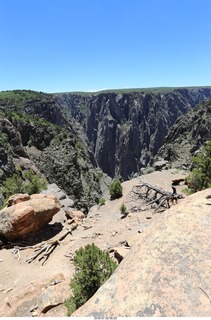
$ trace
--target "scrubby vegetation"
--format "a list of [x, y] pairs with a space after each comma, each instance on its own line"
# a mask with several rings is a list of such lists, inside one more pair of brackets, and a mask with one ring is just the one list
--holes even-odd
[[22, 174], [21, 170], [18, 171], [20, 171], [20, 175], [16, 173], [14, 174], [10, 177], [5, 180], [0, 188], [0, 192], [4, 197], [6, 202], [8, 198], [12, 195], [16, 193], [27, 193], [30, 195], [35, 193], [39, 193], [41, 190], [46, 189], [47, 185], [47, 181], [45, 179], [41, 178], [32, 171], [33, 170], [26, 171]]
[[123, 202], [121, 206], [120, 205], [120, 210], [121, 214], [125, 215], [127, 210], [127, 208]]
[[84, 247], [86, 248], [81, 248], [75, 252], [75, 255], [73, 260], [76, 270], [73, 278], [70, 283], [71, 288], [74, 295], [68, 299], [65, 303], [65, 305], [68, 309], [68, 317], [77, 309], [81, 306], [89, 299], [90, 299], [99, 288], [111, 275], [118, 265], [110, 257], [108, 253], [103, 251], [94, 244], [91, 245], [89, 244]]
[[211, 140], [209, 140], [202, 149], [200, 153], [197, 155], [193, 157], [193, 167], [192, 171], [186, 178], [186, 182], [189, 188], [184, 190], [184, 191], [189, 194], [205, 189], [211, 187]]
[[99, 197], [99, 204], [100, 206], [105, 205], [105, 200], [102, 196], [100, 199]]
[[111, 184], [109, 190], [111, 200], [117, 199], [121, 197], [122, 195], [122, 188], [121, 183], [119, 179], [115, 179]]
[[30, 90], [11, 90], [7, 91], [1, 91], [0, 94], [0, 100], [5, 103], [9, 105], [13, 105], [11, 104], [22, 106], [20, 105], [24, 105], [27, 101], [30, 101], [38, 99], [42, 99], [42, 101], [47, 101], [47, 99], [52, 95], [41, 92], [38, 92]]

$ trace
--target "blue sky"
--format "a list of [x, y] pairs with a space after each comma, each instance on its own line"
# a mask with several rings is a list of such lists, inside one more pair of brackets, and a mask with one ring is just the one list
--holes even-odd
[[140, 88], [162, 86], [200, 86], [211, 85], [211, 0], [0, 0], [0, 37], [1, 41], [0, 58], [0, 90], [27, 89], [49, 92], [88, 91], [97, 91], [102, 89], [127, 88]]

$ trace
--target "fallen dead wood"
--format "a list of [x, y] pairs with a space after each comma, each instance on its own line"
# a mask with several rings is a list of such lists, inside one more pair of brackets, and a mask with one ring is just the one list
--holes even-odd
[[20, 252], [21, 250], [32, 249], [33, 249], [34, 253], [33, 255], [27, 258], [26, 258], [25, 262], [30, 263], [31, 263], [37, 259], [39, 261], [43, 260], [42, 265], [46, 262], [50, 255], [55, 250], [57, 246], [61, 244], [61, 243], [64, 244], [63, 240], [65, 239], [68, 234], [72, 234], [72, 231], [76, 229], [78, 225], [77, 223], [73, 224], [69, 227], [57, 238], [53, 240], [45, 241], [41, 244], [35, 245], [27, 245], [27, 242], [20, 242], [22, 241], [16, 242], [8, 242], [7, 247], [8, 248], [12, 248], [13, 246], [13, 250], [12, 252], [15, 258], [15, 259], [19, 260], [21, 259]]
[[43, 260], [42, 265], [46, 262], [50, 255], [55, 249], [58, 245], [60, 245], [62, 241], [68, 234], [72, 234], [72, 231], [76, 229], [78, 225], [76, 224], [72, 224], [70, 228], [69, 228], [61, 235], [57, 238], [57, 239], [45, 242], [45, 243], [35, 247], [34, 250], [35, 254], [26, 259], [25, 262], [31, 263], [32, 262], [37, 259], [39, 261]]
[[141, 181], [140, 184], [136, 185], [132, 188], [132, 192], [136, 198], [140, 198], [144, 200], [146, 203], [145, 207], [146, 206], [150, 206], [155, 209], [155, 212], [159, 210], [160, 209], [165, 209], [170, 208], [170, 204], [177, 203], [178, 199], [184, 198], [183, 197], [183, 195], [179, 194], [178, 195], [174, 186], [173, 188], [173, 192], [169, 192], [162, 189], [156, 186], [150, 185], [149, 183]]
[[86, 226], [83, 226], [84, 230], [86, 230], [92, 228], [92, 226], [90, 225]]

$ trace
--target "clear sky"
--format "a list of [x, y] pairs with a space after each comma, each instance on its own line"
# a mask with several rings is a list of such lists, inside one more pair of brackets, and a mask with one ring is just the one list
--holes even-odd
[[0, 37], [1, 41], [0, 54], [0, 90], [27, 89], [49, 92], [88, 91], [97, 91], [103, 89], [126, 88], [140, 88], [162, 86], [200, 86], [211, 85], [211, 0], [0, 0]]

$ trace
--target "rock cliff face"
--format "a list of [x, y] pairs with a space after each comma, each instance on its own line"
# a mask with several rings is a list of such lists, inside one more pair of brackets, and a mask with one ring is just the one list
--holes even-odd
[[[83, 208], [87, 211], [91, 206], [97, 202], [102, 193], [101, 189], [105, 177], [102, 171], [111, 177], [119, 175], [126, 180], [148, 164], [151, 164], [159, 148], [163, 145], [164, 139], [171, 127], [179, 117], [191, 110], [201, 101], [211, 97], [211, 88], [192, 88], [163, 91], [124, 92], [118, 93], [113, 92], [94, 94], [59, 94], [51, 95], [39, 92], [17, 90], [0, 93], [0, 184], [7, 178], [21, 170], [31, 169], [38, 174], [43, 174], [47, 179], [49, 183], [55, 183], [68, 194], [78, 208]], [[208, 136], [202, 132], [208, 124], [205, 116], [196, 114], [196, 121], [202, 121], [200, 136], [204, 138]]]
[[204, 145], [206, 141], [211, 139], [211, 98], [210, 100], [205, 101], [200, 104], [195, 108], [191, 110], [186, 114], [179, 117], [175, 123], [170, 129], [168, 134], [164, 141], [163, 145], [158, 152], [157, 156], [171, 162], [174, 165], [180, 167], [182, 166], [187, 167], [191, 167], [191, 160], [194, 153], [198, 150]]
[[1, 163], [0, 178], [1, 183], [8, 177], [15, 173], [21, 174], [20, 170], [32, 169], [39, 174], [44, 174], [49, 183], [55, 183], [62, 189], [74, 200], [76, 207], [83, 208], [87, 211], [89, 207], [96, 203], [101, 194], [99, 174], [94, 159], [94, 157], [86, 144], [85, 138], [83, 142], [75, 132], [70, 117], [65, 114], [65, 110], [55, 102], [52, 96], [47, 94], [24, 91], [7, 92], [9, 98], [5, 99], [4, 94], [0, 95], [0, 106], [1, 110], [0, 119], [0, 159]]
[[141, 168], [152, 162], [153, 158], [163, 143], [164, 139], [167, 134], [169, 129], [174, 123], [179, 116], [186, 113], [194, 107], [201, 101], [211, 97], [211, 89], [207, 88], [192, 88], [188, 89], [179, 89], [166, 92], [149, 92], [145, 91], [141, 92], [121, 93], [104, 93], [88, 95], [66, 94], [60, 94], [55, 96], [56, 101], [66, 109], [75, 120], [82, 137], [86, 136], [88, 139], [96, 160], [100, 168], [111, 177], [120, 174], [125, 180], [134, 173], [139, 172]]

